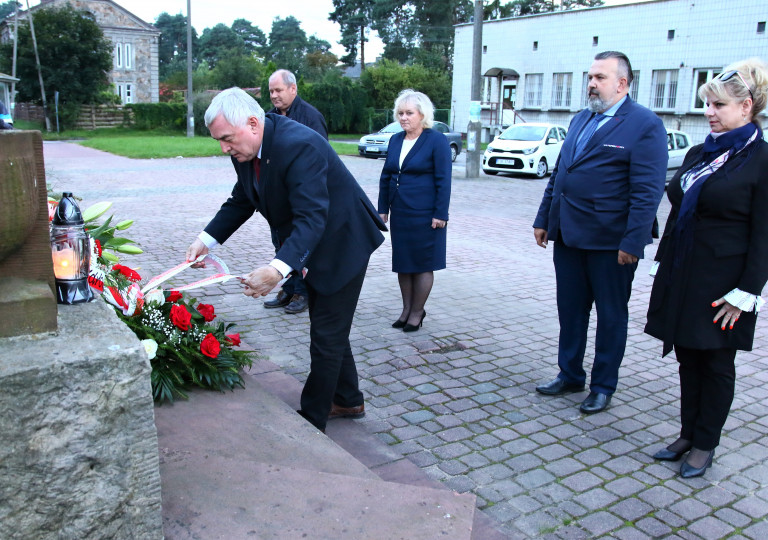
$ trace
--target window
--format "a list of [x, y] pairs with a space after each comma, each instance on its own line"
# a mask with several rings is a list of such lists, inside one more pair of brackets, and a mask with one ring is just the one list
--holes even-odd
[[632, 73], [633, 77], [632, 83], [630, 84], [629, 95], [632, 100], [636, 102], [638, 97], [639, 77], [639, 71], [633, 69]]
[[675, 140], [677, 149], [684, 149], [688, 147], [689, 145], [687, 138], [683, 135], [678, 133], [675, 133]]
[[125, 48], [124, 65], [126, 69], [133, 69], [133, 52], [131, 44], [125, 44]]
[[764, 21], [757, 23], [757, 33], [760, 34], [764, 34], [766, 30], [766, 22]]
[[533, 44], [533, 51], [537, 51], [538, 49], [538, 41], [534, 41]]
[[551, 108], [569, 108], [571, 101], [572, 73], [554, 73], [553, 75]]
[[675, 34], [675, 30], [673, 29], [669, 30], [668, 31], [667, 37], [668, 41], [670, 41], [674, 40]]
[[581, 106], [582, 110], [588, 106], [588, 72], [583, 72], [582, 91], [582, 95]]
[[560, 138], [560, 140], [564, 141], [566, 137], [566, 131], [564, 128], [560, 127], [557, 127]]
[[124, 103], [126, 104], [133, 103], [133, 85], [131, 84], [126, 84], [125, 87], [125, 92]]
[[483, 45], [483, 49], [482, 50], [483, 54], [486, 54], [487, 52], [487, 45]]
[[674, 109], [676, 105], [676, 98], [678, 75], [678, 70], [654, 70], [652, 78], [652, 89], [651, 108], [656, 109]]
[[598, 44], [598, 36], [593, 36], [592, 46], [597, 46]]
[[715, 68], [713, 69], [695, 69], [694, 74], [691, 109], [702, 111], [705, 109], [705, 105], [702, 100], [698, 96], [698, 88], [715, 77], [721, 72], [721, 68]]
[[122, 68], [123, 64], [123, 49], [122, 44], [119, 43], [115, 45], [114, 54], [114, 63], [116, 68]]
[[543, 74], [527, 74], [525, 77], [525, 103], [526, 107], [542, 107], [542, 101]]

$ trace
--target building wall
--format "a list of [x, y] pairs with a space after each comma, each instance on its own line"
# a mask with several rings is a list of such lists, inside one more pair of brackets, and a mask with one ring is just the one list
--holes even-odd
[[[768, 60], [768, 30], [758, 34], [758, 23], [768, 21], [768, 3], [763, 0], [746, 0], [725, 4], [720, 0], [659, 0], [652, 2], [569, 11], [483, 22], [482, 74], [492, 67], [512, 68], [518, 72], [516, 110], [526, 121], [553, 122], [567, 126], [570, 120], [584, 105], [584, 75], [591, 65], [594, 55], [605, 50], [617, 50], [627, 54], [637, 75], [637, 101], [657, 112], [667, 127], [688, 132], [695, 142], [701, 142], [710, 130], [701, 110], [694, 107], [697, 70], [711, 69], [710, 77], [732, 62], [754, 56]], [[465, 132], [469, 119], [473, 25], [457, 25], [453, 85], [454, 129]], [[654, 100], [653, 74], [658, 70], [669, 70], [678, 81], [673, 105], [667, 99], [660, 108]], [[553, 76], [557, 73], [571, 73], [571, 100], [567, 107], [553, 108]], [[542, 74], [541, 106], [526, 104], [526, 75]], [[491, 84], [491, 101], [498, 101], [497, 82]], [[482, 101], [486, 101], [488, 95], [484, 86]]]
[[[160, 33], [156, 28], [137, 17], [118, 4], [110, 0], [43, 0], [41, 4], [32, 8], [33, 10], [40, 7], [72, 5], [75, 9], [83, 9], [93, 14], [95, 21], [102, 30], [106, 38], [113, 42], [113, 69], [108, 75], [123, 103], [159, 102], [159, 73], [158, 44]], [[4, 30], [5, 39], [9, 38], [12, 32], [7, 25]]]

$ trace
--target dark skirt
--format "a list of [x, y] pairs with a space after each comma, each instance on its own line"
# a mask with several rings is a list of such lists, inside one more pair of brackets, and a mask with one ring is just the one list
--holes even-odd
[[402, 204], [399, 195], [395, 195], [390, 208], [390, 221], [389, 225], [392, 245], [392, 271], [399, 273], [419, 273], [440, 270], [446, 268], [446, 249], [447, 227], [432, 229], [433, 210], [417, 210], [406, 207]]

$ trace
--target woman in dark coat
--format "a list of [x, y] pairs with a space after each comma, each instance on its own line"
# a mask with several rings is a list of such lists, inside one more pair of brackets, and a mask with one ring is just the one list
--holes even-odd
[[446, 230], [451, 184], [452, 165], [450, 148], [445, 135], [431, 129], [435, 109], [426, 94], [408, 89], [401, 92], [395, 102], [394, 114], [405, 131], [396, 134], [390, 139], [387, 156], [380, 179], [378, 211], [386, 224], [391, 213], [392, 267], [397, 274], [402, 297], [403, 309], [399, 318], [392, 324], [392, 328], [402, 328], [406, 333], [420, 329], [426, 313], [424, 307], [432, 288], [434, 279], [433, 272], [446, 267]]
[[691, 450], [679, 471], [684, 478], [702, 476], [710, 466], [734, 396], [736, 350], [751, 350], [757, 314], [764, 301], [759, 297], [768, 277], [768, 148], [757, 120], [768, 99], [768, 69], [761, 61], [754, 59], [734, 64], [699, 89], [712, 132], [702, 145], [694, 146], [688, 153], [682, 166], [669, 184], [668, 195], [672, 207], [656, 256], [655, 275], [645, 332], [664, 341], [663, 356], [674, 348], [679, 366], [681, 390], [681, 431], [678, 439], [654, 455], [654, 459], [676, 461]]

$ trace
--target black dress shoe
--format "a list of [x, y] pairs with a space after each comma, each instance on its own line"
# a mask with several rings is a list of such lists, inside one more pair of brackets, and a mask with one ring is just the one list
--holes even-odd
[[424, 319], [426, 315], [426, 311], [424, 311], [418, 325], [406, 324], [405, 324], [403, 328], [403, 332], [414, 332], [418, 330], [422, 327]]
[[559, 395], [583, 391], [585, 387], [583, 383], [569, 383], [559, 378], [557, 378], [547, 383], [536, 387], [536, 391], [545, 395]]
[[283, 307], [289, 304], [291, 300], [291, 297], [281, 289], [275, 298], [271, 300], [263, 302], [264, 307], [270, 309], [281, 307]]
[[365, 416], [365, 409], [364, 403], [360, 405], [352, 407], [340, 407], [333, 403], [329, 414], [328, 419], [340, 418], [361, 418]]
[[398, 319], [390, 326], [393, 328], [400, 329], [406, 326], [407, 322], [402, 320]]
[[653, 459], [664, 461], [669, 461], [674, 462], [679, 460], [690, 448], [690, 447], [680, 452], [675, 452], [671, 451], [666, 448], [659, 451], [653, 455]]
[[703, 476], [707, 468], [710, 468], [712, 465], [712, 461], [715, 452], [713, 448], [710, 452], [706, 461], [702, 467], [698, 468], [693, 467], [689, 465], [687, 460], [682, 463], [680, 471], [680, 476], [683, 478], [691, 478], [696, 477]]
[[308, 309], [308, 298], [305, 296], [294, 294], [291, 298], [289, 303], [285, 307], [285, 312], [291, 314], [295, 314], [300, 313]]
[[606, 409], [611, 400], [611, 396], [609, 395], [591, 391], [587, 397], [580, 406], [580, 411], [586, 414], [592, 414], [600, 412]]

